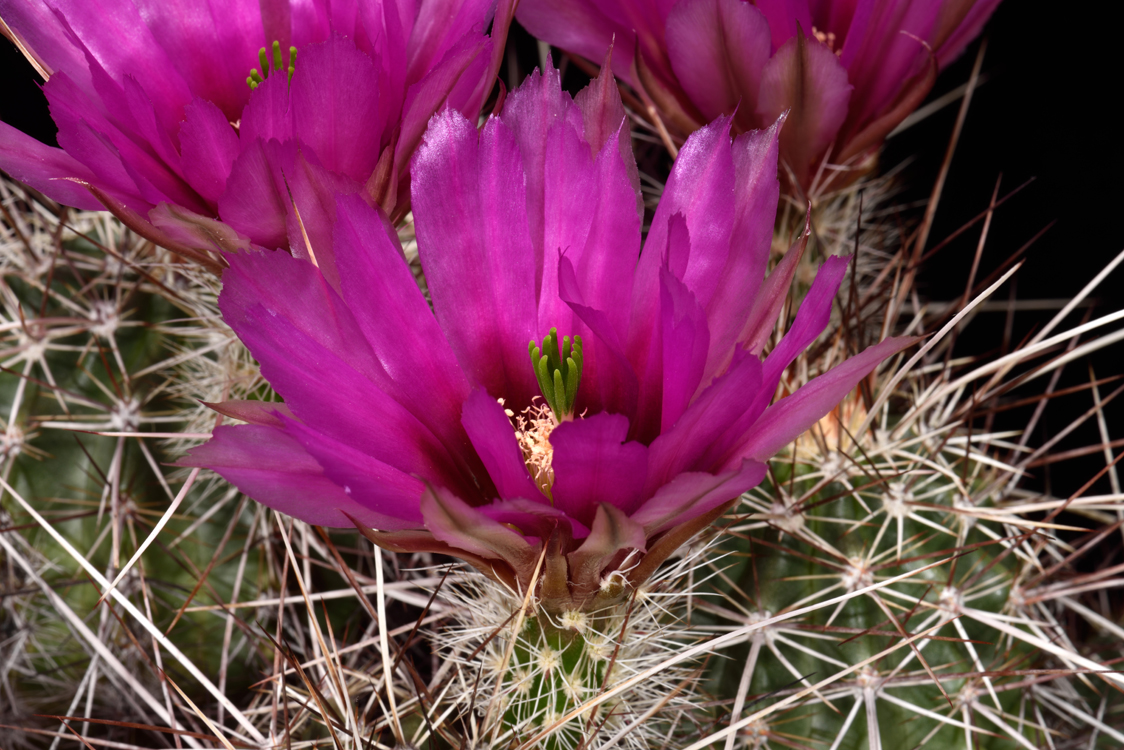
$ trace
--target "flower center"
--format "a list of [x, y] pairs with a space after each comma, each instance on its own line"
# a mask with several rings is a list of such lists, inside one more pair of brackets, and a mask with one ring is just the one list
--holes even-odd
[[[272, 69], [279, 72], [287, 68], [288, 78], [289, 83], [294, 73], [297, 50], [296, 46], [290, 46], [289, 51], [287, 65], [283, 68], [280, 42], [275, 40], [272, 44]], [[255, 89], [269, 76], [271, 67], [270, 54], [264, 46], [259, 51], [259, 59], [262, 71], [260, 74], [257, 68], [252, 69], [246, 81], [251, 90]]]
[[539, 347], [534, 340], [529, 342], [529, 354], [543, 396], [558, 422], [573, 420], [576, 395], [581, 379], [583, 358], [582, 353], [582, 342], [580, 336], [575, 336], [571, 345], [571, 337], [563, 337], [560, 351], [556, 328], [552, 328]]

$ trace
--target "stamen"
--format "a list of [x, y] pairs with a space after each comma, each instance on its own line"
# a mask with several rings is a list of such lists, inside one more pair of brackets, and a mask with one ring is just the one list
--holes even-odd
[[259, 73], [257, 68], [252, 69], [246, 81], [251, 90], [255, 89], [270, 75], [271, 63], [270, 57], [272, 57], [272, 70], [281, 71], [287, 67], [288, 82], [290, 83], [294, 73], [297, 50], [296, 46], [289, 46], [288, 65], [283, 67], [283, 63], [280, 42], [275, 40], [272, 44], [272, 56], [265, 47], [259, 49], [259, 61], [263, 72]]
[[[550, 434], [558, 423], [549, 407], [539, 402], [525, 409], [518, 415], [511, 409], [505, 408], [505, 413], [515, 427], [515, 435], [526, 465], [532, 478], [546, 497], [552, 499], [552, 488], [554, 477], [552, 466], [553, 448], [549, 441]], [[500, 405], [504, 404], [503, 399], [499, 399]]]
[[581, 379], [583, 359], [582, 354], [582, 342], [580, 336], [575, 336], [572, 343], [569, 336], [563, 338], [560, 352], [556, 328], [552, 328], [544, 340], [540, 349], [533, 340], [529, 342], [529, 355], [543, 396], [559, 422], [573, 419], [576, 395]]

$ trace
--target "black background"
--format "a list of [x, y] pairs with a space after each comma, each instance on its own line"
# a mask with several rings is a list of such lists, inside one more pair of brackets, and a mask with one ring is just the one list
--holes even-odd
[[[980, 271], [983, 277], [1050, 222], [1057, 223], [1028, 250], [1026, 264], [1016, 279], [1018, 299], [1070, 298], [1124, 246], [1120, 218], [1122, 170], [1119, 115], [1110, 115], [1121, 99], [1121, 56], [1094, 26], [1102, 21], [1077, 13], [1059, 12], [1056, 5], [1009, 1], [1000, 7], [985, 30], [988, 43], [983, 69], [990, 79], [976, 91], [951, 168], [931, 236], [930, 247], [986, 208], [1000, 173], [1003, 194], [1033, 177], [1036, 181], [996, 212]], [[925, 199], [939, 169], [958, 110], [955, 103], [889, 141], [882, 160], [886, 167], [913, 158], [903, 175], [911, 188], [904, 201]], [[53, 145], [54, 130], [34, 72], [12, 45], [0, 40], [0, 119]], [[980, 233], [973, 228], [927, 263], [921, 274], [921, 291], [930, 300], [951, 300], [961, 295]], [[1037, 470], [1031, 483], [1059, 494], [1072, 492], [1105, 465], [1098, 454]], [[959, 340], [963, 352], [986, 353], [999, 347], [1004, 320], [1003, 313], [979, 316]], [[1048, 408], [1032, 444], [1057, 431], [1092, 405], [1089, 393], [1060, 398]], [[943, 73], [931, 99], [967, 81], [979, 42]], [[1118, 270], [1097, 289], [1095, 315], [1121, 308], [1124, 271]], [[1124, 373], [1124, 346], [1093, 356], [1097, 377]], [[1020, 313], [1016, 318], [1015, 341], [1047, 322], [1051, 313]], [[1110, 438], [1124, 438], [1124, 394], [1108, 409]], [[1098, 442], [1097, 429], [1092, 421], [1057, 447], [1062, 450]], [[512, 36], [520, 60], [535, 60], [534, 43], [517, 28]], [[1086, 363], [1075, 363], [1068, 368], [1060, 386], [1079, 384], [1089, 378]], [[1028, 413], [1010, 414], [1000, 426], [1016, 426]], [[1009, 290], [1001, 288], [995, 299], [1006, 300]], [[1109, 491], [1104, 479], [1093, 490]], [[1101, 389], [1105, 395], [1116, 386], [1111, 383]]]

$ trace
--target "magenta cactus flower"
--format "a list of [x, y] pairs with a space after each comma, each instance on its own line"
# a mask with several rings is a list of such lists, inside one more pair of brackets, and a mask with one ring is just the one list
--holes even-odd
[[183, 463], [213, 469], [256, 500], [315, 525], [373, 527], [372, 538], [391, 549], [437, 551], [459, 556], [510, 586], [528, 586], [539, 563], [546, 607], [581, 607], [599, 596], [620, 595], [606, 580], [643, 581], [661, 560], [765, 477], [767, 459], [828, 412], [863, 376], [912, 340], [888, 338], [771, 405], [784, 369], [825, 327], [848, 260], [828, 257], [785, 337], [761, 359], [796, 265], [790, 262], [765, 278], [779, 189], [776, 172], [780, 123], [731, 138], [729, 117], [693, 133], [678, 157], [642, 250], [638, 186], [625, 115], [610, 74], [571, 100], [552, 70], [531, 76], [479, 130], [460, 113], [449, 109], [433, 117], [412, 165], [412, 196], [419, 249], [433, 308], [419, 290], [386, 223], [357, 195], [338, 198], [332, 248], [340, 279], [338, 288], [311, 261], [272, 251], [230, 254], [220, 304], [223, 315], [249, 348], [284, 403], [229, 402], [213, 408], [250, 424], [218, 427]]
[[767, 126], [786, 110], [790, 116], [781, 137], [781, 155], [788, 186], [795, 191], [812, 196], [860, 174], [887, 135], [923, 101], [938, 74], [978, 33], [1000, 0], [754, 0], [607, 0], [522, 0], [516, 17], [531, 33], [552, 44], [592, 60], [602, 60], [614, 39], [623, 79], [653, 100], [670, 127], [686, 135], [720, 115], [732, 116], [738, 132]]
[[389, 213], [408, 191], [408, 163], [432, 114], [447, 105], [475, 119], [491, 90], [502, 53], [512, 3], [502, 1], [492, 40], [486, 34], [497, 0], [391, 0], [344, 4], [318, 1], [260, 0], [163, 2], [139, 0], [0, 0], [0, 15], [14, 39], [48, 80], [43, 88], [58, 128], [59, 150], [44, 145], [5, 124], [0, 124], [0, 168], [60, 202], [86, 209], [108, 208], [139, 234], [214, 266], [214, 251], [255, 245], [305, 252], [305, 235], [326, 249], [318, 259], [323, 272], [334, 279], [330, 231], [336, 193], [356, 193]]

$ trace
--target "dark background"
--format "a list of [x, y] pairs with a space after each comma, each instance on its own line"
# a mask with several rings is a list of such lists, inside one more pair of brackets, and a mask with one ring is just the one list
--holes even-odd
[[[1121, 68], [1119, 53], [1090, 27], [1098, 21], [1078, 13], [1057, 12], [1057, 6], [1009, 0], [999, 8], [985, 31], [988, 43], [983, 69], [989, 80], [976, 91], [951, 168], [930, 239], [929, 248], [987, 207], [997, 178], [1002, 174], [1002, 195], [1032, 177], [1036, 180], [996, 212], [981, 267], [981, 279], [1050, 222], [1057, 222], [1026, 252], [1027, 263], [1016, 279], [1018, 299], [1069, 299], [1124, 246], [1124, 234], [1119, 223], [1122, 170], [1119, 117], [1110, 115], [1110, 107], [1119, 101]], [[889, 141], [882, 161], [886, 168], [912, 157], [903, 177], [911, 187], [904, 202], [926, 198], [943, 159], [959, 106], [954, 103]], [[0, 39], [0, 119], [51, 144], [55, 133], [34, 72], [12, 45]], [[974, 227], [928, 262], [921, 273], [921, 290], [929, 300], [952, 300], [961, 296], [980, 233]], [[1105, 465], [1100, 453], [1037, 470], [1032, 484], [1062, 495], [1074, 491]], [[989, 312], [978, 317], [960, 338], [961, 352], [980, 354], [996, 350], [1001, 340], [1005, 315]], [[1059, 399], [1050, 405], [1031, 443], [1036, 444], [1086, 411], [1093, 404], [1088, 391]], [[931, 99], [967, 82], [979, 42], [942, 74]], [[1124, 271], [1118, 270], [1097, 289], [1095, 315], [1121, 308]], [[1097, 377], [1124, 374], [1124, 346], [1093, 356]], [[1017, 314], [1013, 340], [1018, 341], [1048, 321], [1052, 312]], [[512, 40], [525, 70], [538, 58], [532, 40], [519, 29], [513, 29]], [[1100, 438], [1092, 420], [1057, 447], [1061, 451], [1098, 442]], [[1124, 438], [1124, 394], [1108, 409], [1110, 438]], [[1087, 382], [1090, 373], [1084, 362], [1069, 365], [1059, 387]], [[1018, 426], [1028, 412], [1006, 415], [998, 426]], [[1100, 481], [1093, 491], [1108, 492], [1107, 480]], [[1003, 288], [994, 299], [1006, 300], [1009, 289]], [[1106, 384], [1101, 393], [1106, 396], [1118, 384]], [[1080, 310], [1070, 317], [1074, 322], [1086, 311]]]

